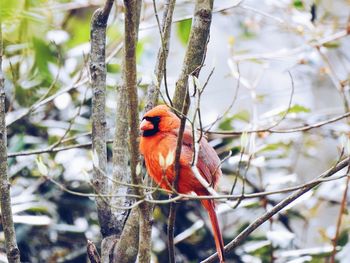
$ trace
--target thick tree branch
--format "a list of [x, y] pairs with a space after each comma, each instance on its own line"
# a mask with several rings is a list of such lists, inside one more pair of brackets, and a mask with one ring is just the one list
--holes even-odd
[[[106, 136], [105, 95], [106, 97], [106, 63], [105, 58], [106, 36], [106, 30], [108, 17], [114, 0], [107, 0], [104, 7], [95, 11], [91, 21], [91, 50], [89, 67], [91, 79], [92, 97], [92, 147], [94, 162], [94, 172], [92, 182], [96, 191], [100, 194], [104, 195], [109, 193], [108, 181], [104, 174], [106, 173], [107, 161]], [[115, 233], [115, 221], [112, 214], [111, 209], [108, 203], [109, 199], [96, 197], [96, 200], [99, 222], [101, 229], [101, 233], [104, 238]], [[102, 259], [104, 250], [102, 247]]]
[[[126, 55], [123, 58], [123, 69], [122, 84], [118, 87], [116, 101], [117, 99], [116, 126], [113, 147], [113, 177], [115, 181], [129, 183], [131, 180], [130, 168], [128, 163], [130, 154], [128, 147], [124, 147], [128, 144], [128, 136], [127, 136], [129, 128], [128, 117], [128, 107], [123, 106], [128, 99], [128, 91], [126, 81], [125, 67], [126, 61]], [[139, 219], [138, 208], [136, 207], [130, 211], [113, 209], [117, 219], [119, 241], [115, 247], [113, 253], [113, 258], [112, 262], [117, 262], [121, 260], [128, 262], [135, 262], [137, 257], [139, 245]], [[113, 193], [125, 194], [134, 190], [126, 185], [121, 185], [117, 183], [113, 183]], [[142, 1], [139, 1], [136, 5], [136, 20], [135, 24], [136, 30], [136, 41], [138, 37], [138, 29], [140, 21], [141, 7]], [[113, 204], [120, 207], [123, 206], [130, 206], [131, 202], [130, 198], [113, 198]]]
[[2, 227], [4, 232], [6, 249], [7, 258], [10, 263], [20, 263], [20, 255], [17, 243], [12, 214], [11, 204], [10, 187], [10, 183], [8, 177], [7, 150], [7, 132], [5, 120], [6, 111], [5, 110], [5, 97], [4, 76], [2, 70], [3, 47], [2, 32], [2, 23], [0, 17], [0, 191], [1, 213], [1, 219]]
[[[322, 179], [329, 177], [339, 171], [346, 167], [350, 165], [350, 156], [333, 167], [323, 173], [317, 178], [312, 182], [306, 186], [305, 186], [281, 201], [271, 209], [266, 212], [261, 216], [255, 220], [247, 227], [233, 240], [225, 246], [225, 252], [228, 252], [234, 249], [245, 241], [248, 236], [257, 228], [269, 219], [295, 200], [321, 183], [322, 183]], [[211, 256], [203, 261], [201, 263], [217, 262], [217, 252]]]
[[139, 248], [139, 212], [137, 207], [132, 209], [126, 222], [121, 235], [118, 243], [113, 252], [113, 257], [111, 262], [125, 262], [132, 263], [136, 262], [136, 260]]
[[[180, 171], [180, 159], [183, 135], [186, 123], [186, 116], [190, 105], [190, 101], [188, 87], [188, 78], [190, 74], [192, 74], [198, 77], [201, 68], [204, 62], [209, 38], [213, 4], [213, 0], [197, 0], [195, 5], [194, 16], [187, 49], [181, 74], [176, 84], [175, 95], [174, 93], [173, 103], [175, 110], [182, 112], [181, 119], [175, 156], [175, 163], [174, 167], [175, 171], [175, 179], [173, 183], [173, 188], [177, 190], [177, 183]], [[176, 216], [176, 204], [171, 202], [168, 223], [168, 238], [169, 260], [171, 263], [175, 263], [174, 236], [174, 228]]]
[[[133, 184], [142, 185], [142, 177], [140, 172], [137, 168], [140, 164], [140, 159], [138, 142], [139, 132], [138, 99], [137, 92], [137, 80], [136, 57], [136, 48], [138, 32], [140, 1], [134, 0], [130, 1], [124, 0], [125, 12], [124, 63], [124, 70], [123, 70], [125, 85], [127, 89], [128, 118], [129, 130], [129, 142], [130, 162], [131, 180]], [[151, 212], [147, 203], [142, 203], [138, 205], [139, 219], [139, 241], [138, 262], [150, 262], [151, 236], [151, 219], [150, 221]], [[142, 196], [142, 189], [136, 187], [134, 190], [136, 194]]]
[[212, 14], [213, 4], [213, 0], [197, 0], [196, 2], [194, 14], [190, 36], [188, 46], [186, 52], [182, 70], [180, 77], [177, 82], [174, 96], [173, 100], [175, 109], [181, 110], [184, 99], [189, 100], [189, 95], [186, 96], [186, 90], [188, 86], [188, 76], [191, 74], [198, 76], [199, 71], [203, 63], [205, 56], [207, 44], [209, 37]]
[[[128, 135], [127, 137], [129, 127], [128, 120], [128, 107], [125, 107], [125, 104], [128, 99], [128, 91], [126, 81], [125, 67], [126, 61], [126, 55], [123, 58], [123, 67], [122, 83], [117, 88], [117, 94], [116, 101], [117, 105], [116, 120], [116, 125], [113, 146], [113, 177], [115, 181], [129, 183], [131, 180], [129, 164], [129, 152], [128, 147], [124, 147], [128, 144]], [[117, 219], [117, 225], [118, 229], [117, 236], [120, 236], [122, 232], [129, 214], [128, 211], [113, 209], [113, 212]], [[112, 187], [112, 193], [125, 194], [133, 190], [129, 187], [114, 183]], [[140, 20], [141, 8], [142, 0], [136, 3], [136, 22], [135, 20], [136, 42], [138, 38], [138, 31]], [[130, 205], [131, 200], [126, 198], [122, 199], [113, 198], [112, 203], [117, 207]], [[134, 236], [124, 233], [124, 237], [138, 241], [138, 236]], [[124, 55], [126, 51], [123, 49]], [[127, 239], [125, 242], [129, 242]], [[119, 242], [124, 242], [123, 240]], [[135, 225], [135, 227], [139, 227]]]
[[89, 240], [87, 240], [87, 254], [89, 259], [91, 263], [100, 263], [101, 261], [100, 257], [97, 251], [97, 249], [93, 242]]

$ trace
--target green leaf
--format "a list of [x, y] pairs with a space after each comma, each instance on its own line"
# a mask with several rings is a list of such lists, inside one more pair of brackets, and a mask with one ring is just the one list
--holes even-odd
[[43, 163], [42, 159], [39, 156], [39, 158], [35, 160], [40, 174], [46, 176], [48, 175], [48, 170], [47, 166]]
[[179, 39], [182, 44], [185, 45], [188, 43], [190, 33], [192, 24], [192, 19], [185, 19], [187, 20], [183, 20], [178, 23], [177, 24], [177, 28], [176, 32]]
[[307, 113], [311, 111], [310, 109], [301, 105], [297, 104], [293, 105], [289, 110], [288, 113]]
[[233, 116], [233, 119], [238, 120], [245, 122], [249, 122], [250, 118], [250, 114], [249, 111], [245, 110], [241, 111], [237, 113]]
[[139, 40], [136, 47], [136, 58], [137, 62], [140, 62], [141, 57], [144, 51], [145, 41], [145, 39], [141, 39], [143, 40]]
[[324, 43], [323, 46], [327, 48], [339, 48], [341, 44], [339, 41], [332, 41], [330, 42]]
[[67, 31], [71, 37], [67, 43], [69, 48], [74, 48], [79, 45], [85, 43], [89, 42], [90, 38], [90, 22], [89, 20], [91, 17], [89, 12], [82, 17], [81, 16], [77, 17], [72, 17], [69, 21], [67, 27]]
[[349, 238], [348, 234], [348, 230], [345, 230], [341, 232], [339, 236], [337, 241], [337, 245], [341, 246], [345, 246], [348, 242]]
[[38, 69], [39, 70], [41, 75], [45, 78], [51, 78], [51, 75], [48, 68], [48, 62], [52, 60], [52, 56], [50, 48], [43, 40], [35, 37], [32, 38], [33, 46], [35, 53], [35, 64]]
[[107, 64], [107, 72], [112, 73], [120, 73], [121, 69], [121, 68], [120, 64]]
[[277, 143], [267, 144], [260, 149], [259, 148], [259, 152], [266, 152], [273, 151], [277, 150], [281, 148], [287, 148], [288, 145], [284, 143], [281, 142]]
[[232, 125], [231, 123], [233, 119], [232, 117], [228, 117], [230, 118], [225, 118], [219, 125], [219, 129], [224, 130], [230, 130], [232, 129]]
[[293, 2], [293, 6], [298, 9], [304, 9], [304, 5], [302, 1], [300, 0], [294, 0]]
[[19, 18], [19, 13], [22, 12], [23, 7], [23, 3], [20, 1], [1, 1], [0, 4], [0, 17], [1, 17], [3, 21], [12, 21], [15, 19]]
[[245, 110], [243, 110], [230, 117], [225, 118], [219, 125], [219, 128], [222, 130], [230, 130], [233, 128], [232, 121], [237, 120], [245, 122], [249, 122], [250, 116], [250, 115], [249, 111]]

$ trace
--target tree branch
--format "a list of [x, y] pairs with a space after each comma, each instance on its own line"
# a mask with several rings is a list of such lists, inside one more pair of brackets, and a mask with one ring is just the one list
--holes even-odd
[[[175, 177], [172, 188], [177, 189], [177, 185], [180, 171], [180, 162], [183, 134], [185, 129], [187, 113], [190, 105], [190, 101], [188, 87], [188, 78], [190, 74], [194, 74], [197, 78], [204, 61], [206, 53], [206, 49], [209, 37], [213, 5], [213, 0], [207, 0], [203, 1], [197, 0], [195, 5], [194, 16], [187, 49], [181, 74], [176, 84], [175, 94], [174, 95], [173, 102], [174, 109], [181, 112], [181, 121], [178, 136], [175, 157], [175, 163], [174, 167], [175, 171]], [[169, 260], [171, 263], [175, 263], [174, 236], [174, 228], [176, 216], [176, 204], [171, 202], [168, 223], [168, 240]]]
[[[124, 147], [128, 144], [128, 135], [127, 137], [129, 127], [128, 118], [128, 107], [123, 106], [128, 99], [128, 91], [126, 81], [125, 67], [126, 63], [126, 55], [123, 58], [123, 69], [122, 84], [118, 87], [117, 94], [117, 99], [116, 125], [113, 148], [113, 179], [119, 182], [125, 182], [129, 183], [131, 179], [130, 168], [128, 163], [130, 154], [128, 147]], [[119, 233], [118, 231], [119, 240], [113, 251], [113, 258], [112, 262], [117, 262], [122, 260], [126, 262], [135, 262], [137, 257], [139, 246], [139, 216], [138, 207], [134, 207], [131, 211], [114, 209], [118, 222]], [[113, 193], [116, 192], [121, 194], [133, 191], [133, 188], [127, 187], [127, 185], [122, 186], [117, 183], [113, 183]], [[136, 41], [138, 37], [138, 29], [140, 21], [141, 7], [142, 1], [138, 1], [136, 8], [136, 20], [135, 24], [136, 30]], [[113, 204], [115, 203], [119, 206], [129, 206], [131, 202], [130, 198], [119, 199], [115, 198], [113, 200]], [[129, 47], [126, 44], [125, 47]]]
[[347, 112], [343, 114], [332, 118], [312, 124], [300, 126], [292, 128], [282, 129], [265, 128], [255, 130], [241, 131], [202, 131], [212, 136], [218, 135], [222, 135], [221, 137], [229, 138], [229, 137], [241, 135], [243, 133], [257, 133], [261, 132], [278, 133], [286, 133], [303, 132], [308, 131], [312, 129], [318, 128], [338, 121], [348, 117], [350, 117], [350, 112]]
[[7, 258], [10, 263], [20, 263], [20, 253], [17, 244], [16, 237], [13, 220], [11, 205], [10, 187], [10, 183], [8, 177], [7, 150], [7, 132], [5, 120], [6, 111], [5, 110], [5, 97], [4, 76], [2, 70], [3, 47], [2, 30], [2, 22], [0, 17], [0, 191], [1, 215], [1, 219], [2, 227], [4, 232], [6, 249]]
[[121, 258], [125, 262], [133, 263], [137, 261], [136, 260], [139, 248], [139, 212], [137, 207], [132, 209], [126, 222], [121, 235], [118, 243], [113, 252], [113, 257], [111, 262], [121, 262]]
[[89, 259], [91, 263], [100, 263], [101, 261], [100, 257], [97, 251], [96, 247], [92, 241], [88, 240], [87, 241], [87, 254]]
[[197, 0], [196, 2], [192, 26], [189, 39], [188, 46], [186, 52], [182, 70], [180, 77], [177, 82], [174, 96], [173, 100], [175, 108], [179, 110], [182, 109], [184, 99], [189, 100], [189, 96], [186, 96], [186, 90], [188, 86], [188, 77], [191, 73], [198, 77], [199, 70], [203, 63], [205, 56], [207, 44], [209, 37], [212, 14], [213, 4], [213, 0]]
[[[322, 183], [322, 179], [326, 178], [334, 174], [342, 169], [346, 167], [350, 164], [350, 157], [347, 158], [340, 162], [336, 165], [323, 173], [317, 178], [312, 182], [309, 185], [305, 186], [281, 201], [271, 209], [255, 220], [247, 227], [233, 240], [225, 246], [225, 252], [228, 252], [234, 249], [243, 242], [244, 242], [249, 235], [257, 228], [288, 205], [301, 196], [313, 188]], [[217, 253], [216, 253], [201, 262], [203, 263], [216, 262], [217, 258]]]
[[[141, 172], [136, 168], [140, 166], [140, 160], [138, 140], [139, 134], [138, 98], [137, 93], [137, 80], [136, 57], [136, 48], [138, 31], [139, 17], [139, 5], [141, 1], [131, 0], [124, 0], [125, 11], [124, 54], [124, 72], [123, 70], [125, 84], [127, 88], [128, 117], [129, 129], [129, 141], [130, 161], [131, 179], [133, 184], [141, 185], [142, 181]], [[139, 241], [138, 262], [150, 262], [151, 236], [151, 212], [148, 205], [144, 202], [139, 204]], [[135, 187], [134, 190], [136, 194], [142, 196], [142, 189]]]
[[145, 108], [146, 112], [154, 107], [158, 100], [160, 89], [160, 84], [164, 76], [165, 89], [167, 90], [166, 63], [169, 51], [169, 47], [173, 14], [176, 0], [167, 0], [164, 4], [164, 10], [163, 17], [162, 26], [160, 26], [157, 13], [155, 1], [153, 1], [155, 12], [155, 14], [159, 28], [161, 41], [161, 46], [158, 52], [158, 54], [155, 68], [154, 73], [156, 77], [157, 83], [152, 82], [150, 86], [148, 87], [147, 92], [147, 98]]
[[[94, 162], [94, 171], [92, 183], [97, 193], [104, 195], [109, 193], [108, 181], [104, 174], [106, 173], [107, 161], [106, 134], [105, 98], [106, 94], [106, 60], [105, 56], [106, 38], [106, 30], [108, 17], [114, 0], [107, 0], [104, 7], [97, 10], [94, 12], [91, 22], [91, 48], [89, 68], [91, 77], [92, 99], [92, 147]], [[115, 233], [116, 230], [115, 221], [112, 214], [111, 209], [108, 203], [109, 199], [97, 197], [96, 200], [99, 222], [103, 238], [107, 237]], [[102, 248], [102, 260], [103, 262], [104, 254], [104, 248]]]
[[[312, 124], [295, 127], [291, 128], [281, 129], [276, 129], [270, 130], [269, 128], [263, 129], [243, 131], [202, 131], [209, 135], [209, 139], [218, 136], [221, 138], [232, 137], [242, 135], [242, 133], [255, 133], [259, 132], [282, 133], [286, 133], [303, 132], [322, 127], [335, 122], [339, 121], [348, 117], [350, 117], [350, 111], [343, 114], [332, 118]], [[91, 142], [87, 143], [77, 144], [66, 146], [57, 147], [53, 148], [50, 146], [44, 149], [32, 150], [10, 153], [8, 153], [8, 158], [12, 158], [18, 156], [34, 155], [38, 154], [47, 153], [51, 153], [68, 150], [76, 148], [86, 148], [91, 146]], [[107, 143], [112, 143], [114, 140], [108, 140]]]

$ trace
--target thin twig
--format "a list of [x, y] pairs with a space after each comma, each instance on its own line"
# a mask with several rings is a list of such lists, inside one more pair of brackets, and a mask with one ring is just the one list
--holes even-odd
[[347, 112], [343, 114], [329, 119], [312, 124], [294, 127], [295, 128], [281, 129], [275, 129], [265, 128], [253, 130], [239, 131], [208, 131], [207, 133], [210, 135], [223, 135], [224, 137], [228, 137], [240, 135], [243, 133], [257, 133], [261, 132], [278, 133], [286, 133], [303, 132], [308, 131], [312, 129], [318, 128], [338, 121], [348, 117], [350, 116], [350, 112]]
[[[321, 183], [318, 179], [323, 179], [328, 177], [348, 166], [350, 162], [350, 157], [347, 158], [340, 162], [336, 165], [323, 173], [316, 179], [308, 185], [298, 190], [297, 191], [281, 201], [271, 209], [266, 212], [255, 220], [247, 227], [233, 240], [225, 246], [225, 251], [228, 252], [232, 250], [242, 243], [253, 231], [280, 211], [295, 200]], [[217, 259], [217, 252], [203, 261], [201, 262], [204, 263], [215, 262]]]
[[[219, 135], [226, 138], [239, 136], [244, 133], [262, 132], [277, 133], [286, 133], [303, 132], [318, 128], [338, 121], [346, 118], [350, 117], [350, 111], [343, 114], [332, 118], [312, 124], [300, 126], [295, 127], [286, 129], [275, 129], [269, 130], [269, 128], [263, 129], [252, 130], [240, 131], [210, 131], [202, 130], [211, 136], [214, 135]], [[51, 149], [51, 146], [44, 149], [32, 150], [8, 153], [8, 158], [11, 158], [19, 156], [33, 155], [45, 153], [51, 153], [63, 151], [78, 148], [86, 148], [91, 146], [91, 142], [80, 144], [75, 144], [67, 146], [57, 147]], [[114, 140], [107, 140], [107, 143], [112, 143]]]
[[337, 219], [336, 228], [336, 232], [334, 237], [332, 240], [331, 239], [333, 248], [330, 259], [330, 262], [333, 263], [335, 262], [335, 258], [337, 250], [337, 245], [340, 233], [340, 228], [342, 223], [342, 219], [346, 208], [347, 200], [348, 189], [350, 181], [350, 174], [349, 176], [350, 165], [347, 170], [347, 176], [345, 184], [345, 186], [339, 210], [339, 213]]
[[162, 26], [161, 27], [160, 23], [157, 10], [155, 0], [153, 0], [153, 6], [156, 19], [160, 36], [161, 42], [161, 47], [158, 52], [157, 62], [155, 72], [155, 76], [157, 79], [157, 84], [153, 83], [150, 86], [147, 91], [147, 103], [145, 109], [147, 111], [151, 109], [152, 103], [150, 102], [157, 102], [158, 98], [161, 80], [164, 79], [164, 83], [166, 95], [169, 102], [172, 107], [172, 101], [170, 97], [167, 82], [167, 76], [166, 63], [169, 51], [169, 47], [171, 30], [172, 19], [175, 6], [176, 0], [167, 0], [164, 4], [164, 10]]

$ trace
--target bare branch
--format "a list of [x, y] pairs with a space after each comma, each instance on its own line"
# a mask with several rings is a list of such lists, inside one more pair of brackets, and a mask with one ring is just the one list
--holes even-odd
[[[333, 263], [335, 262], [335, 258], [337, 250], [337, 245], [340, 233], [340, 229], [342, 222], [343, 215], [344, 215], [347, 203], [347, 197], [350, 180], [350, 176], [348, 174], [346, 179], [345, 186], [345, 187], [341, 201], [339, 212], [336, 225], [336, 232], [334, 237], [332, 240], [333, 249], [331, 255], [330, 262]], [[347, 175], [349, 172], [349, 166], [348, 168]]]
[[[234, 249], [239, 245], [257, 228], [269, 219], [295, 200], [321, 183], [318, 179], [323, 179], [328, 177], [332, 175], [346, 167], [350, 164], [350, 157], [349, 157], [340, 162], [336, 165], [323, 173], [316, 179], [308, 185], [298, 190], [280, 202], [271, 209], [266, 212], [255, 220], [247, 227], [233, 240], [224, 247], [226, 252], [230, 251]], [[217, 259], [217, 253], [216, 253], [204, 260], [202, 263], [215, 262]]]
[[155, 106], [158, 100], [160, 90], [160, 83], [164, 77], [165, 89], [169, 100], [171, 104], [170, 98], [168, 94], [167, 82], [166, 71], [166, 63], [169, 51], [169, 43], [171, 32], [171, 28], [174, 9], [176, 0], [167, 0], [164, 4], [164, 12], [163, 17], [162, 26], [160, 26], [158, 15], [156, 7], [155, 1], [153, 1], [155, 15], [157, 19], [157, 23], [159, 28], [161, 41], [161, 47], [158, 52], [156, 67], [154, 72], [157, 82], [157, 83], [152, 82], [150, 86], [148, 87], [147, 92], [147, 97], [145, 109], [146, 112]]
[[[131, 191], [131, 188], [127, 187], [127, 183], [130, 183], [131, 178], [130, 173], [130, 169], [128, 164], [129, 160], [129, 148], [124, 146], [128, 145], [128, 135], [127, 137], [129, 127], [128, 120], [128, 113], [129, 107], [125, 107], [125, 104], [128, 100], [128, 87], [126, 81], [126, 64], [127, 57], [123, 56], [123, 66], [122, 83], [117, 86], [117, 93], [116, 100], [117, 108], [115, 117], [116, 123], [113, 146], [113, 179], [116, 181], [126, 183], [124, 185], [113, 183], [112, 188], [112, 193], [124, 194]], [[115, 210], [113, 212], [117, 219], [117, 228], [118, 226], [117, 236], [120, 237], [129, 214], [127, 211]], [[135, 37], [137, 42], [138, 34], [138, 29], [140, 20], [141, 4], [142, 1], [139, 1], [136, 6], [135, 25], [131, 24], [130, 27], [135, 26]], [[112, 203], [117, 207], [130, 205], [131, 202], [130, 198], [118, 199], [113, 198]], [[123, 235], [129, 239], [138, 239], [138, 237], [127, 234]], [[126, 54], [125, 48], [129, 48], [128, 43], [125, 39], [123, 53]], [[122, 240], [121, 238], [120, 242], [129, 242], [126, 240]], [[135, 227], [139, 227], [135, 225]]]
[[[142, 184], [141, 172], [137, 172], [137, 168], [140, 164], [139, 145], [138, 146], [139, 128], [138, 103], [137, 88], [136, 52], [137, 37], [139, 18], [140, 1], [132, 0], [130, 1], [124, 0], [125, 13], [124, 40], [124, 72], [123, 70], [125, 85], [127, 89], [128, 117], [129, 129], [129, 141], [130, 161], [131, 179], [133, 184]], [[138, 258], [139, 262], [150, 262], [151, 236], [151, 211], [146, 203], [139, 203], [139, 245]], [[135, 193], [141, 196], [143, 196], [142, 189], [134, 188]]]
[[123, 262], [136, 262], [136, 260], [139, 248], [139, 211], [138, 207], [134, 207], [131, 211], [125, 225], [119, 241], [113, 252], [113, 258], [110, 262], [120, 262], [121, 259], [123, 259]]
[[199, 70], [203, 63], [205, 56], [206, 49], [209, 36], [212, 14], [213, 4], [213, 0], [209, 0], [201, 1], [197, 0], [196, 2], [192, 26], [188, 46], [186, 52], [182, 70], [180, 77], [177, 82], [174, 96], [173, 100], [175, 109], [181, 110], [183, 103], [184, 99], [189, 100], [188, 94], [186, 97], [186, 90], [188, 86], [188, 78], [189, 74], [193, 74], [198, 77]]
[[[332, 118], [312, 124], [300, 126], [292, 128], [284, 129], [272, 129], [266, 128], [254, 130], [242, 131], [209, 131], [203, 130], [203, 132], [207, 133], [210, 137], [219, 136], [222, 138], [226, 138], [239, 136], [244, 133], [268, 132], [271, 133], [286, 133], [303, 132], [322, 127], [329, 124], [339, 121], [346, 118], [350, 117], [350, 111], [343, 114]], [[92, 143], [89, 143], [69, 145], [69, 146], [56, 147], [51, 150], [51, 146], [44, 149], [33, 150], [25, 151], [10, 153], [8, 154], [8, 158], [16, 157], [17, 156], [34, 155], [44, 153], [50, 153], [68, 150], [76, 148], [83, 148], [90, 147]], [[112, 143], [112, 140], [108, 140], [107, 143]]]
[[222, 135], [222, 137], [232, 137], [240, 135], [243, 133], [255, 133], [259, 132], [280, 133], [285, 133], [304, 132], [313, 129], [321, 127], [331, 123], [333, 123], [348, 117], [350, 116], [350, 112], [347, 112], [343, 114], [323, 121], [312, 124], [286, 129], [276, 129], [264, 128], [255, 130], [241, 131], [207, 131], [206, 134], [207, 132], [210, 136], [213, 135]]
[[96, 247], [92, 241], [88, 240], [87, 241], [87, 251], [88, 257], [91, 263], [99, 263], [101, 262], [100, 257], [97, 251]]
[[7, 132], [5, 118], [6, 113], [5, 108], [5, 97], [4, 76], [2, 70], [3, 47], [2, 30], [2, 22], [0, 17], [0, 190], [1, 219], [2, 227], [4, 232], [6, 249], [7, 258], [10, 263], [20, 263], [20, 253], [17, 244], [16, 237], [13, 220], [11, 204], [10, 188], [10, 184], [8, 176], [7, 151]]
[[[181, 111], [181, 121], [178, 136], [175, 157], [175, 163], [174, 167], [175, 171], [175, 178], [173, 184], [173, 188], [177, 189], [177, 185], [180, 171], [180, 159], [183, 135], [186, 123], [186, 116], [190, 105], [190, 101], [188, 87], [188, 78], [190, 74], [198, 77], [201, 68], [205, 59], [207, 43], [208, 43], [211, 23], [213, 4], [213, 0], [207, 0], [203, 1], [197, 0], [195, 5], [194, 16], [188, 44], [181, 74], [177, 82], [173, 102], [174, 107], [177, 111]], [[169, 260], [171, 263], [175, 262], [174, 241], [174, 227], [176, 216], [176, 204], [172, 203], [170, 207], [168, 226], [168, 238]]]
[[[106, 94], [106, 61], [105, 57], [106, 37], [106, 30], [108, 17], [114, 0], [107, 0], [104, 7], [95, 11], [91, 21], [91, 50], [89, 67], [91, 78], [91, 85], [93, 94], [92, 99], [92, 148], [94, 160], [94, 171], [92, 183], [99, 194], [108, 194], [109, 192], [108, 182], [104, 175], [101, 171], [106, 172], [107, 162], [106, 133], [105, 99]], [[115, 221], [112, 215], [111, 209], [107, 202], [101, 198], [97, 197], [96, 200], [98, 214], [101, 231], [103, 238], [112, 235], [115, 231]], [[104, 249], [102, 247], [102, 261], [104, 257], [103, 253]]]

